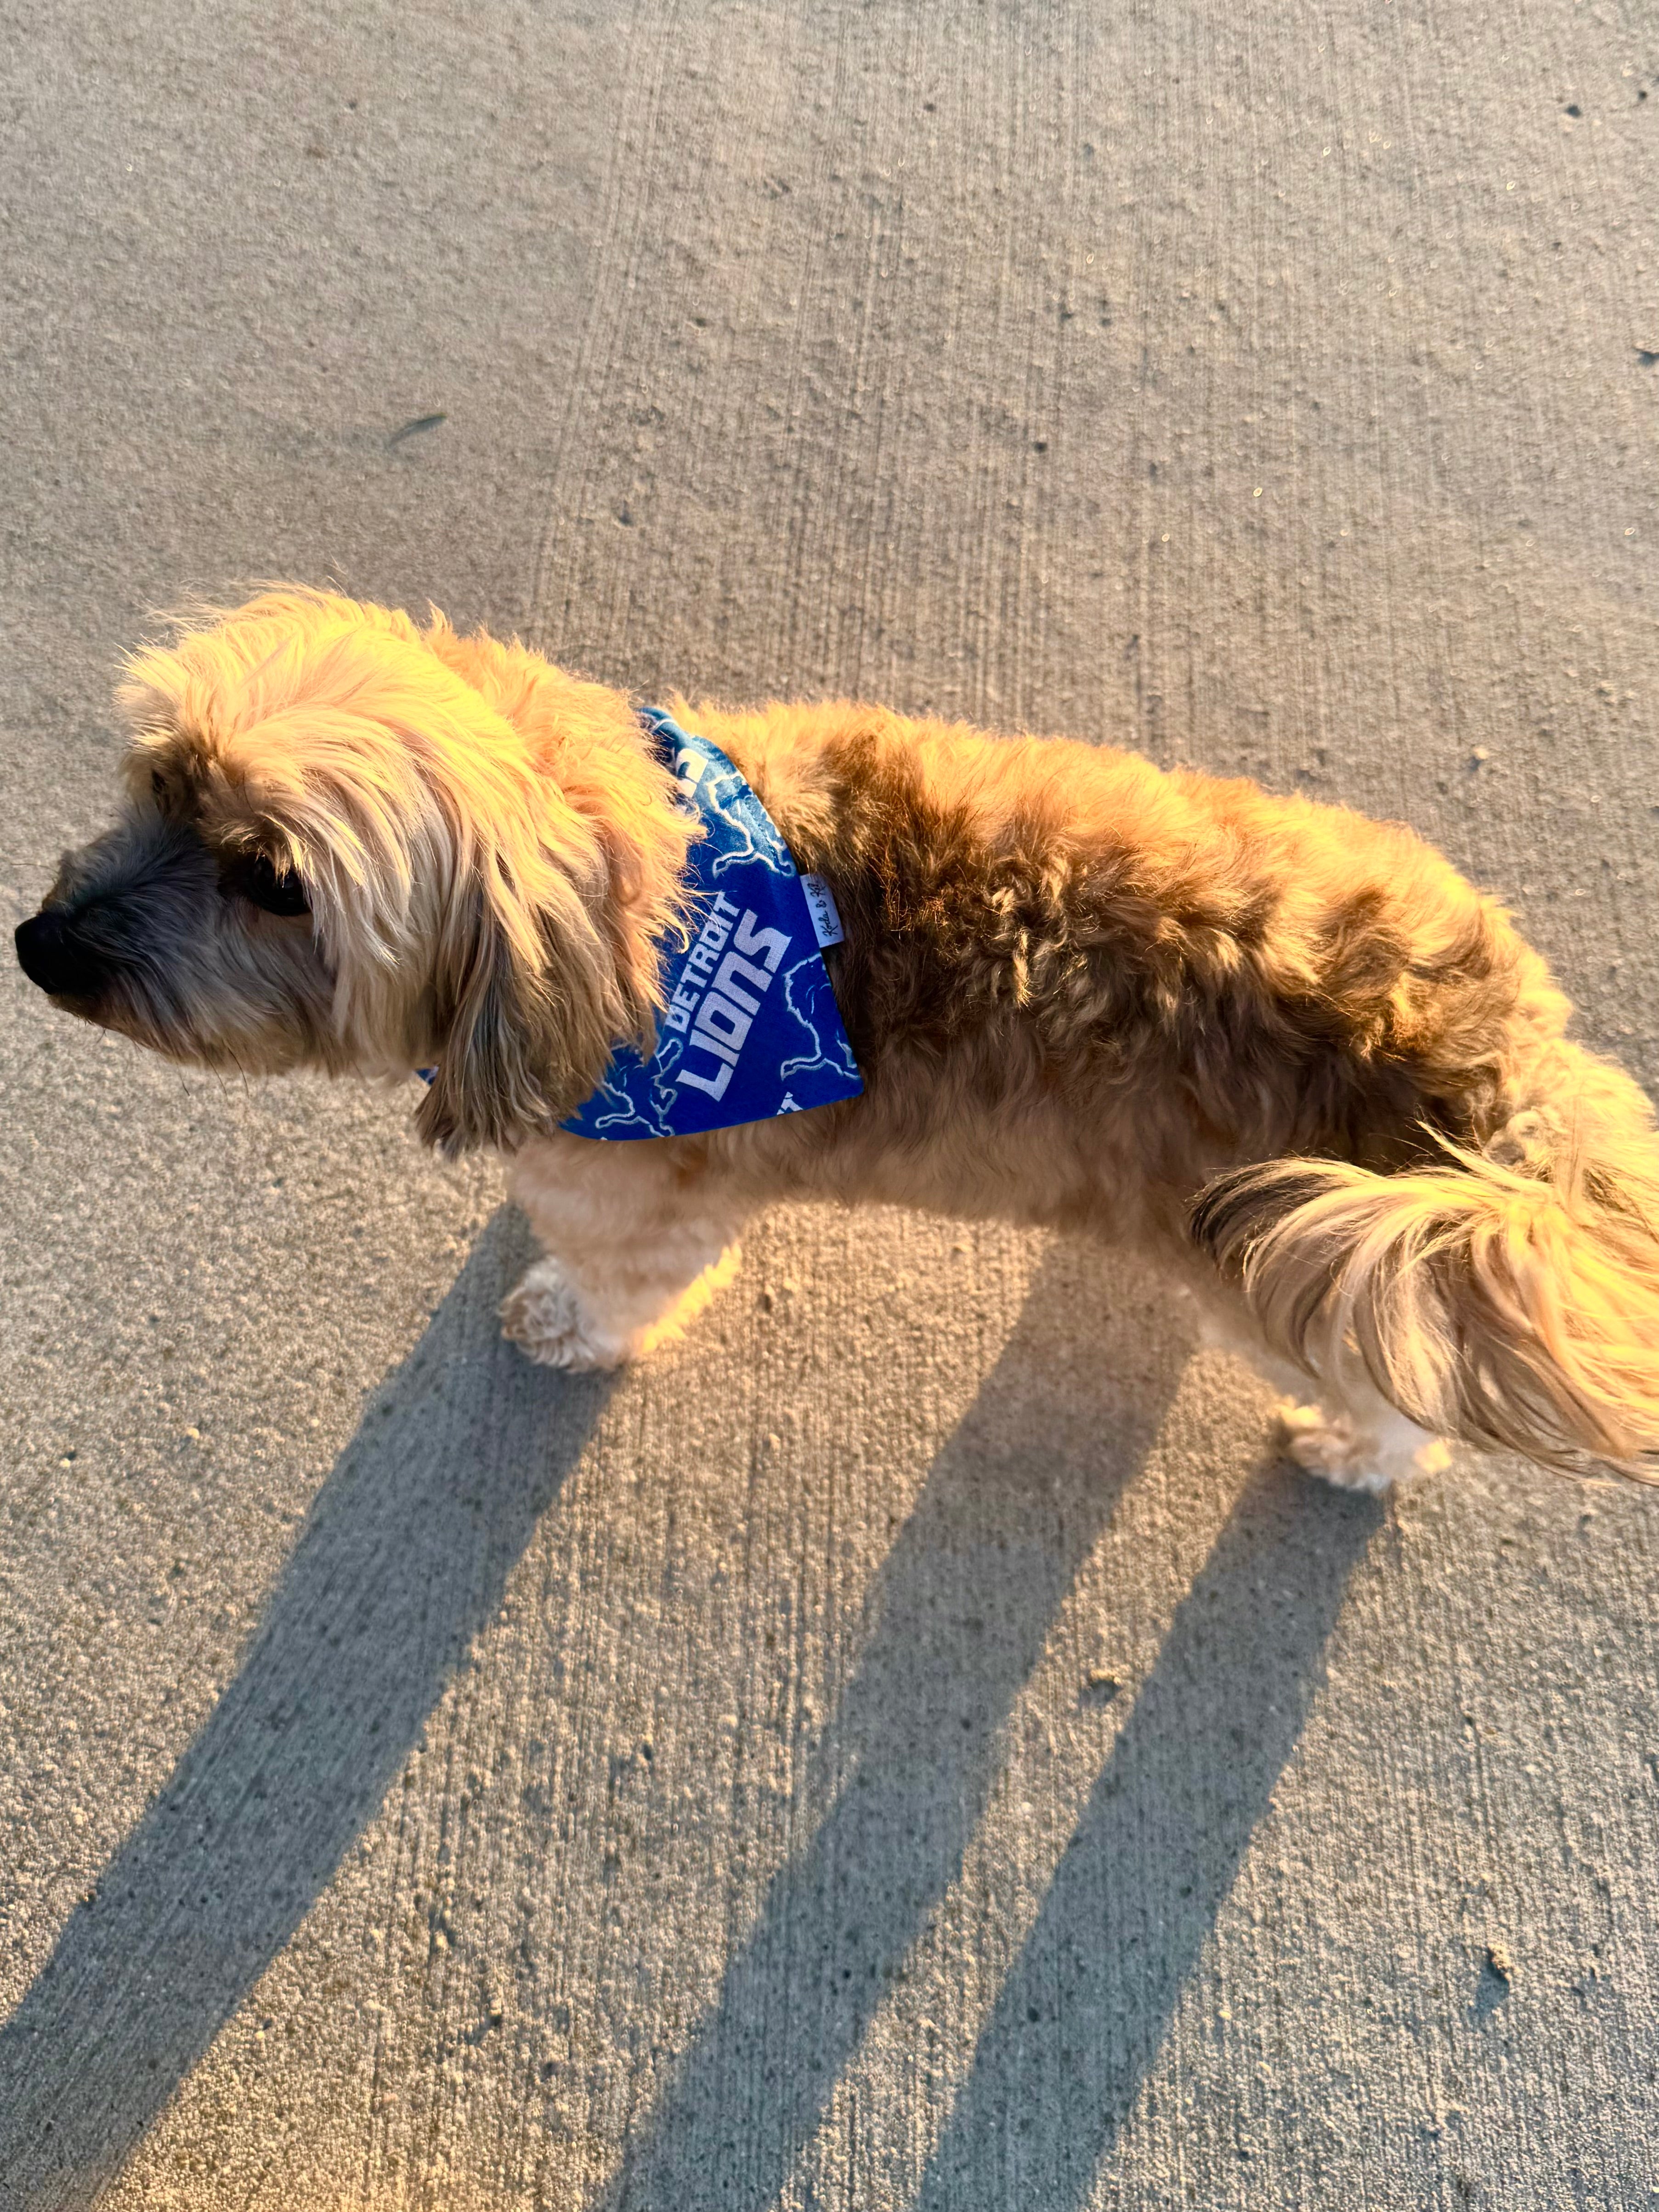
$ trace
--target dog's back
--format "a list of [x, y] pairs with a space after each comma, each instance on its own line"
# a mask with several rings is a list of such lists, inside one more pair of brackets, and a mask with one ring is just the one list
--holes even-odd
[[689, 707], [695, 723], [743, 763], [801, 862], [830, 881], [848, 931], [837, 978], [861, 1067], [957, 1063], [974, 1053], [990, 1094], [1006, 1102], [1028, 1081], [1086, 1104], [1107, 1092], [1133, 1093], [1145, 1116], [1169, 1116], [1186, 1168], [1165, 1148], [1164, 1172], [1194, 1188], [1224, 1167], [1302, 1151], [1389, 1169], [1424, 1153], [1423, 1124], [1462, 1142], [1481, 1142], [1515, 1110], [1510, 1087], [1518, 1056], [1561, 1034], [1568, 1006], [1504, 915], [1407, 828], [1186, 771], [1165, 775], [1136, 756], [1062, 739], [1003, 739], [858, 707], [781, 707], [744, 716]]
[[977, 1173], [1002, 1197], [1026, 1154], [1041, 1214], [1078, 1217], [1200, 1250], [1242, 1293], [1272, 1346], [1333, 1387], [1375, 1388], [1423, 1427], [1570, 1465], [1601, 1456], [1641, 1473], [1659, 1434], [1659, 1146], [1648, 1101], [1624, 1073], [1565, 1039], [1569, 1005], [1504, 913], [1407, 828], [1062, 740], [1006, 740], [855, 707], [785, 708], [743, 717], [689, 710], [750, 773], [802, 861], [831, 880], [848, 930], [836, 981], [870, 1098], [917, 1151], [956, 1146], [964, 1188]]

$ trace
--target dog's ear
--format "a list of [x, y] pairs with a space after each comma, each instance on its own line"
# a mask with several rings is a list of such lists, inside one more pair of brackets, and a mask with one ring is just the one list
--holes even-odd
[[[422, 1135], [453, 1154], [484, 1143], [510, 1148], [568, 1116], [597, 1086], [616, 1042], [650, 1036], [657, 981], [654, 928], [672, 918], [684, 842], [663, 769], [647, 758], [627, 702], [485, 641], [457, 641], [438, 618], [423, 635], [402, 615], [325, 595], [282, 591], [135, 660], [125, 696], [138, 728], [134, 776], [186, 779], [195, 823], [210, 844], [255, 845], [303, 873], [318, 940], [334, 978], [331, 1016], [337, 1061], [380, 1070], [435, 1062], [436, 1074], [417, 1117]], [[527, 711], [538, 686], [552, 702]]]
[[459, 895], [465, 906], [445, 931], [433, 981], [433, 1016], [439, 1047], [435, 1071], [416, 1118], [419, 1134], [452, 1157], [482, 1145], [512, 1149], [529, 1135], [551, 1128], [592, 1092], [610, 1057], [617, 1015], [605, 951], [574, 892], [562, 884], [563, 898], [530, 912], [500, 878], [488, 890], [475, 881]]

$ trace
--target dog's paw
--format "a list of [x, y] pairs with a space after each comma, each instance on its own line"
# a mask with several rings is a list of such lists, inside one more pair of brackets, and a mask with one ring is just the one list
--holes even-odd
[[1351, 1414], [1329, 1415], [1322, 1406], [1285, 1401], [1277, 1407], [1277, 1418], [1285, 1449], [1296, 1463], [1339, 1488], [1372, 1492], [1385, 1491], [1393, 1479], [1375, 1464], [1365, 1448], [1370, 1440], [1361, 1437]]
[[557, 1258], [545, 1257], [529, 1269], [499, 1308], [504, 1334], [538, 1363], [570, 1370], [586, 1370], [614, 1368], [678, 1339], [737, 1273], [741, 1263], [741, 1249], [733, 1243], [689, 1284], [649, 1279], [608, 1294], [610, 1304], [601, 1311], [584, 1301]]
[[537, 1363], [568, 1370], [586, 1370], [617, 1366], [629, 1356], [629, 1346], [594, 1325], [558, 1261], [546, 1257], [529, 1268], [499, 1308], [503, 1334]]
[[1300, 1404], [1286, 1400], [1276, 1410], [1285, 1449], [1297, 1464], [1338, 1488], [1379, 1495], [1419, 1474], [1441, 1472], [1450, 1461], [1449, 1448], [1443, 1440], [1430, 1437], [1399, 1416], [1389, 1424], [1386, 1434], [1358, 1422], [1347, 1411], [1332, 1413], [1318, 1404]]

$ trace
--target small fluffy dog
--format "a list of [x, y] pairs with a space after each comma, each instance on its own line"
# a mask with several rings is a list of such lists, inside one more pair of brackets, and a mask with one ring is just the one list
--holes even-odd
[[507, 1334], [551, 1365], [609, 1366], [673, 1334], [734, 1272], [744, 1218], [776, 1199], [879, 1200], [1079, 1231], [1139, 1248], [1195, 1289], [1220, 1334], [1294, 1389], [1283, 1413], [1292, 1455], [1337, 1483], [1378, 1489], [1461, 1438], [1571, 1468], [1606, 1461], [1637, 1474], [1659, 1443], [1659, 1148], [1649, 1103], [1626, 1074], [1565, 1038], [1568, 1004], [1502, 911], [1407, 829], [1075, 742], [1004, 738], [854, 704], [668, 708], [729, 754], [759, 794], [797, 860], [832, 887], [846, 940], [826, 956], [866, 1094], [845, 1103], [696, 1137], [610, 1144], [560, 1132], [623, 1039], [649, 1043], [659, 1006], [659, 948], [684, 926], [689, 820], [630, 702], [513, 644], [320, 592], [281, 588], [134, 656], [118, 696], [135, 732], [118, 825], [65, 861], [41, 911], [15, 933], [22, 967], [64, 1008], [182, 1060], [268, 1073], [302, 1066], [386, 1077], [436, 1068], [416, 1117], [423, 1137], [450, 1152], [490, 1144], [511, 1155], [511, 1188], [546, 1249], [502, 1308]]

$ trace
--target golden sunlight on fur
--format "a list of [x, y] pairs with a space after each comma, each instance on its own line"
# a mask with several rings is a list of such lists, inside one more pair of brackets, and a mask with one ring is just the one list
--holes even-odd
[[1333, 1480], [1370, 1488], [1443, 1458], [1443, 1437], [1642, 1474], [1659, 1443], [1659, 1146], [1648, 1101], [1624, 1073], [1565, 1039], [1568, 1004], [1500, 909], [1406, 829], [1066, 740], [1008, 739], [848, 702], [731, 710], [672, 700], [670, 712], [728, 752], [759, 793], [800, 866], [828, 879], [847, 932], [825, 957], [866, 1090], [859, 1100], [699, 1137], [607, 1145], [556, 1127], [594, 1088], [616, 1041], [648, 1041], [659, 1004], [658, 947], [684, 926], [689, 820], [627, 697], [565, 674], [525, 648], [327, 594], [283, 587], [136, 655], [119, 697], [135, 730], [123, 818], [64, 865], [43, 909], [17, 933], [24, 968], [63, 1006], [179, 1058], [271, 1072], [303, 1064], [384, 1077], [436, 1066], [416, 1120], [431, 1143], [509, 1152], [512, 1188], [547, 1249], [504, 1306], [506, 1328], [537, 1359], [586, 1367], [639, 1356], [683, 1327], [734, 1273], [744, 1220], [781, 1198], [879, 1200], [1069, 1229], [1147, 1250], [1199, 1294], [1214, 1331], [1285, 1383], [1286, 1448]]

